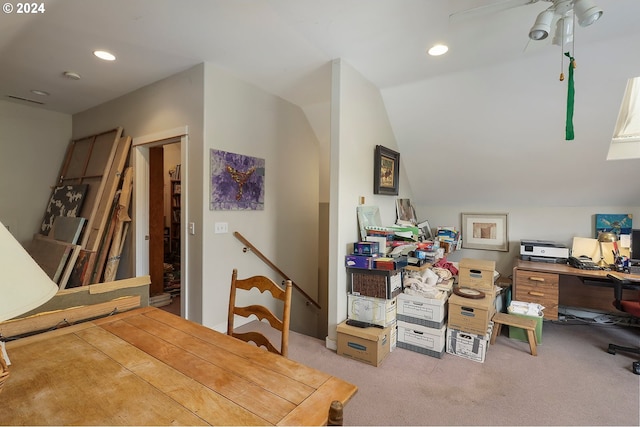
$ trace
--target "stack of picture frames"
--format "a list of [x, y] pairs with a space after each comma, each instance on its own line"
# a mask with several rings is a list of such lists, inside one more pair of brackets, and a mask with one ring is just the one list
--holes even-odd
[[58, 181], [53, 187], [40, 229], [26, 249], [40, 266], [61, 289], [114, 280], [130, 220], [128, 213], [133, 182], [133, 173], [131, 167], [125, 168], [131, 145], [131, 137], [122, 137], [123, 129], [119, 127], [113, 130], [71, 141], [61, 168]]

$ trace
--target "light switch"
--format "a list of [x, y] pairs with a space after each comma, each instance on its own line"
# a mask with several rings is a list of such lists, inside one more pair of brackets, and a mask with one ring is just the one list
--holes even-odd
[[214, 231], [217, 235], [218, 234], [228, 233], [228, 223], [224, 222], [216, 222], [214, 225]]

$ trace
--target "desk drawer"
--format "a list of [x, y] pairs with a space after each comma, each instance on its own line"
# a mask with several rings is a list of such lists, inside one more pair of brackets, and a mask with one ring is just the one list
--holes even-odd
[[515, 273], [514, 292], [514, 300], [526, 302], [531, 302], [540, 304], [545, 307], [544, 312], [544, 319], [557, 320], [558, 316], [559, 290], [559, 276], [558, 274], [529, 271], [516, 269]]

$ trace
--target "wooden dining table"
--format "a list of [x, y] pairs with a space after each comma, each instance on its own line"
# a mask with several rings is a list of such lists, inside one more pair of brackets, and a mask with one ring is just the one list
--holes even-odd
[[7, 349], [11, 363], [9, 379], [0, 393], [0, 425], [325, 425], [332, 400], [339, 400], [345, 405], [358, 390], [356, 386], [331, 375], [153, 307], [146, 307], [8, 342]]

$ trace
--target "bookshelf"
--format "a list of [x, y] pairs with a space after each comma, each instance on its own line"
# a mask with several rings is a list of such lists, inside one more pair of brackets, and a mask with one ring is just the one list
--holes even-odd
[[168, 293], [174, 296], [180, 294], [180, 282], [181, 230], [181, 180], [172, 177], [170, 181], [170, 225], [168, 228], [168, 236], [164, 236], [168, 241], [168, 250], [165, 254], [164, 271], [164, 292]]
[[170, 238], [170, 248], [169, 252], [173, 255], [179, 257], [180, 251], [180, 246], [181, 232], [180, 228], [181, 220], [181, 181], [176, 179], [171, 179], [171, 215]]

